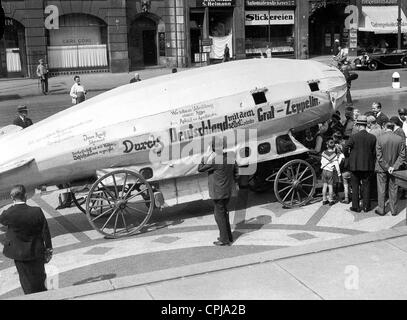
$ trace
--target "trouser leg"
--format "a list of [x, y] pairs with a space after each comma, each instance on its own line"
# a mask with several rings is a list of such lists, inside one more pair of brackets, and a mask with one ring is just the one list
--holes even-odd
[[226, 228], [228, 236], [229, 242], [233, 242], [233, 237], [231, 229], [229, 214], [229, 212], [227, 208], [228, 204], [230, 199], [226, 199], [224, 200], [225, 212]]
[[359, 186], [360, 180], [357, 172], [351, 172], [351, 177], [352, 195], [352, 207], [355, 209], [359, 209]]
[[397, 215], [397, 211], [398, 191], [398, 187], [396, 183], [395, 182], [395, 177], [391, 175], [389, 175], [389, 187], [388, 185], [389, 191], [389, 198], [391, 214], [395, 215], [396, 213]]
[[215, 216], [215, 220], [217, 224], [219, 231], [219, 241], [226, 243], [229, 242], [229, 237], [227, 228], [226, 217], [227, 215], [225, 203], [224, 199], [219, 199], [221, 200], [214, 200], [215, 206], [214, 214]]
[[383, 172], [378, 172], [376, 173], [377, 177], [377, 182], [378, 202], [378, 210], [381, 212], [379, 213], [384, 213], [385, 211], [385, 197], [387, 181], [387, 173]]
[[362, 194], [363, 204], [363, 208], [370, 208], [370, 194], [371, 176], [371, 172], [364, 172], [362, 178]]
[[30, 294], [38, 292], [46, 291], [47, 290], [45, 286], [46, 275], [45, 271], [44, 262], [40, 260], [26, 261], [15, 261], [15, 265], [17, 269], [19, 275], [20, 283], [25, 294]]

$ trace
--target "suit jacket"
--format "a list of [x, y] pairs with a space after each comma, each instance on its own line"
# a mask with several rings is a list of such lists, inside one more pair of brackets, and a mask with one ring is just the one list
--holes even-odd
[[44, 258], [44, 253], [46, 248], [52, 249], [52, 243], [47, 221], [42, 211], [39, 207], [31, 207], [25, 204], [16, 204], [3, 212], [0, 216], [0, 223], [8, 227], [4, 244], [3, 254], [9, 258], [20, 261], [29, 261]]
[[376, 122], [381, 126], [382, 126], [386, 123], [389, 122], [389, 119], [384, 113], [380, 112], [380, 113], [376, 118]]
[[13, 122], [13, 124], [19, 126], [23, 128], [27, 128], [27, 127], [32, 125], [33, 123], [31, 119], [26, 117], [24, 120], [24, 121], [18, 116]]
[[376, 141], [376, 137], [365, 130], [362, 130], [355, 134], [350, 137], [345, 146], [345, 155], [349, 157], [349, 171], [374, 171], [375, 167], [375, 161], [376, 157], [375, 153]]
[[392, 167], [397, 170], [404, 164], [406, 155], [406, 149], [405, 140], [398, 135], [393, 132], [386, 132], [377, 138], [376, 149], [377, 158], [375, 170], [378, 172], [387, 172], [390, 167]]
[[223, 164], [219, 164], [213, 163], [214, 161], [210, 163], [205, 163], [204, 158], [202, 159], [201, 163], [198, 168], [198, 172], [208, 172], [208, 185], [210, 198], [214, 200], [225, 199], [231, 198], [235, 182], [238, 178], [238, 168], [236, 163], [232, 164], [227, 164], [227, 153], [223, 153]]

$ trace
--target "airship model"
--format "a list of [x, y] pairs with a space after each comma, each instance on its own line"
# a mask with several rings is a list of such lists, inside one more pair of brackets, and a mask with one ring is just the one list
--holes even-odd
[[11, 186], [22, 183], [29, 190], [45, 190], [56, 185], [69, 186], [60, 192], [72, 191], [76, 205], [86, 214], [93, 228], [108, 237], [116, 238], [137, 233], [145, 226], [155, 208], [208, 198], [207, 178], [196, 170], [202, 157], [210, 151], [210, 140], [216, 136], [227, 136], [226, 150], [232, 152], [243, 176], [272, 181], [277, 199], [287, 207], [306, 204], [312, 197], [316, 182], [315, 170], [306, 160], [307, 149], [294, 137], [294, 133], [314, 126], [329, 119], [336, 108], [343, 103], [346, 92], [346, 81], [340, 70], [315, 61], [272, 58], [235, 61], [198, 68], [145, 80], [115, 88], [51, 116], [23, 130], [8, 126], [0, 130], [0, 198], [8, 198]]

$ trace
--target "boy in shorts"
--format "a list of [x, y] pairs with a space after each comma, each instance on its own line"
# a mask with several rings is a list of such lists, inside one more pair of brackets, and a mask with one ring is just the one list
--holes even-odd
[[[322, 179], [323, 185], [322, 193], [323, 197], [323, 206], [328, 204], [331, 206], [335, 204], [333, 196], [334, 171], [335, 169], [339, 178], [341, 175], [339, 165], [339, 158], [336, 152], [335, 143], [331, 138], [327, 143], [327, 149], [322, 153], [321, 158]], [[328, 198], [327, 195], [327, 190], [328, 192]]]

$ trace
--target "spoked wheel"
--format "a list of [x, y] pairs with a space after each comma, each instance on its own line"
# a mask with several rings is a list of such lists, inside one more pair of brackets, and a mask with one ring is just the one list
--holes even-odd
[[108, 238], [118, 238], [135, 234], [147, 223], [154, 209], [154, 193], [149, 183], [138, 173], [125, 169], [121, 169], [106, 174], [98, 179], [92, 186], [86, 200], [86, 214], [89, 221], [93, 228]]
[[368, 65], [368, 69], [372, 71], [374, 71], [378, 69], [378, 63], [375, 61], [370, 61]]
[[406, 68], [407, 66], [407, 57], [405, 57], [401, 60], [401, 64], [403, 68]]
[[[79, 191], [71, 191], [72, 200], [78, 209], [85, 214], [86, 214], [86, 202], [89, 192], [89, 188], [85, 188]], [[90, 215], [97, 216], [97, 214], [93, 213]], [[92, 201], [92, 206], [95, 202], [96, 201]]]
[[307, 204], [312, 198], [314, 194], [317, 181], [315, 172], [312, 166], [304, 160], [297, 159], [288, 162], [279, 170], [275, 178], [274, 185], [274, 190], [277, 200], [286, 208], [290, 208]]

